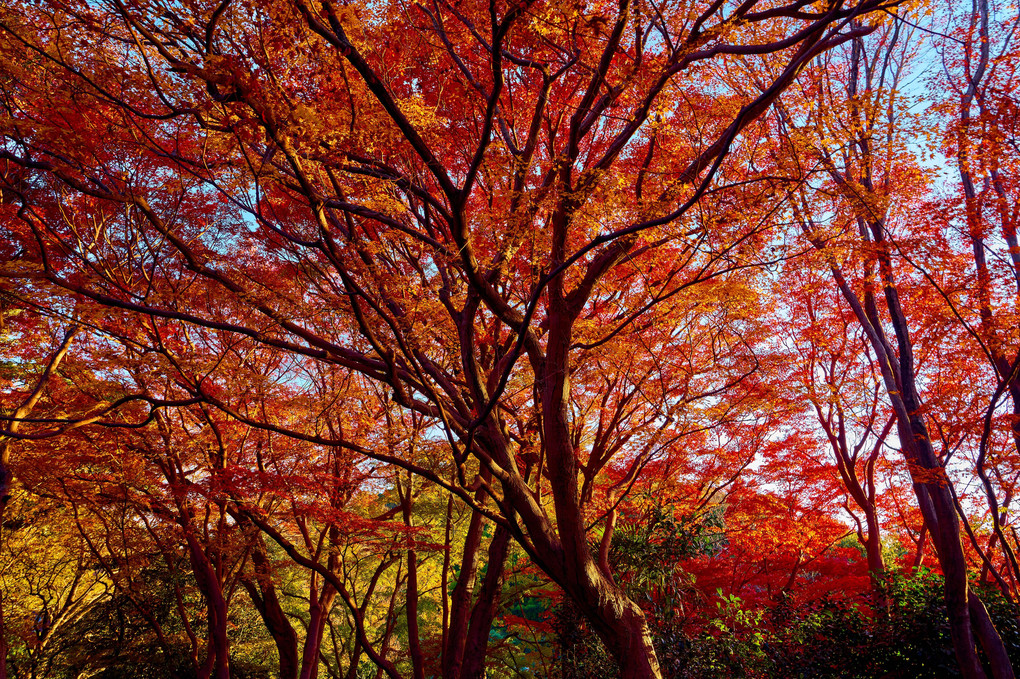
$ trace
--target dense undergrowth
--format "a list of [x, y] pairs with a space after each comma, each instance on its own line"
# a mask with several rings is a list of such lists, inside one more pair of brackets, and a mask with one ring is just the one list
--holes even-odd
[[[801, 604], [782, 598], [769, 609], [746, 610], [737, 596], [718, 597], [714, 612], [686, 630], [670, 622], [668, 614], [655, 616], [655, 645], [665, 676], [680, 679], [706, 679], [719, 677], [864, 679], [880, 677], [946, 679], [960, 676], [954, 655], [945, 611], [942, 576], [926, 569], [891, 576], [876, 594], [842, 597], [834, 595]], [[557, 610], [557, 675], [558, 679], [612, 678], [619, 672], [597, 638], [570, 606], [564, 605]], [[982, 588], [983, 598], [1015, 664], [1020, 658], [1020, 629], [1017, 624], [1018, 609], [993, 589]]]

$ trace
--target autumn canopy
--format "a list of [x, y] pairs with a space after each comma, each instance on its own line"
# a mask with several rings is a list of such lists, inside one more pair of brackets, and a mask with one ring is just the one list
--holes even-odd
[[1017, 6], [977, 0], [951, 7], [896, 0], [373, 0], [2, 0], [0, 25], [0, 677], [446, 677], [1012, 677], [1020, 656], [1020, 542], [1011, 522], [1020, 465], [1020, 174]]

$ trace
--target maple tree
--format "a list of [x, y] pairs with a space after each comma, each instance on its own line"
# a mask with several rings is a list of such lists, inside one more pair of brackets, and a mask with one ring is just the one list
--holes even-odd
[[[954, 431], [952, 420], [940, 419], [939, 400], [946, 401], [945, 375], [924, 365], [944, 359], [923, 353], [954, 336], [944, 320], [953, 304], [939, 285], [916, 261], [928, 262], [954, 250], [953, 243], [935, 233], [924, 239], [901, 227], [901, 221], [928, 179], [906, 148], [909, 129], [902, 119], [910, 117], [896, 98], [913, 49], [898, 27], [873, 35], [877, 43], [871, 52], [864, 41], [855, 41], [846, 73], [838, 72], [832, 86], [820, 86], [804, 93], [826, 108], [844, 107], [845, 114], [831, 117], [778, 108], [792, 144], [803, 143], [812, 149], [803, 157], [815, 166], [828, 191], [813, 191], [807, 181], [793, 210], [807, 239], [821, 255], [843, 297], [864, 330], [876, 359], [894, 416], [899, 441], [925, 523], [945, 578], [946, 600], [956, 653], [964, 676], [986, 676], [974, 645], [977, 639], [990, 660], [992, 676], [1014, 676], [1007, 653], [977, 593], [968, 591], [967, 566], [959, 499], [947, 470], [951, 456], [967, 442], [967, 430]], [[982, 254], [976, 257], [977, 278], [982, 279]], [[936, 289], [929, 302], [922, 297], [930, 284]], [[960, 380], [962, 365], [956, 364], [952, 380]], [[987, 296], [986, 286], [978, 285], [978, 296]], [[991, 505], [995, 504], [994, 493], [987, 484]], [[966, 524], [967, 535], [973, 540], [973, 530]], [[832, 145], [833, 136], [843, 142]]]
[[[730, 274], [760, 262], [761, 220], [739, 211], [755, 197], [754, 123], [817, 55], [871, 30], [858, 21], [889, 3], [867, 0], [855, 4], [697, 5], [524, 3], [507, 5], [331, 5], [236, 3], [55, 4], [3, 14], [6, 184], [12, 208], [10, 228], [21, 249], [14, 261], [33, 281], [110, 308], [111, 319], [95, 321], [106, 332], [123, 333], [139, 322], [169, 340], [180, 322], [342, 369], [357, 371], [384, 385], [395, 404], [428, 418], [448, 439], [453, 467], [445, 478], [405, 459], [396, 460], [337, 437], [292, 431], [395, 463], [449, 489], [505, 532], [576, 602], [629, 677], [660, 675], [643, 613], [623, 592], [589, 544], [582, 470], [625, 455], [636, 470], [656, 451], [656, 439], [631, 449], [628, 434], [584, 462], [584, 420], [571, 412], [571, 381], [596, 353], [619, 343], [654, 355], [670, 332], [641, 320], [660, 312], [711, 334], [713, 371], [704, 385], [690, 385], [683, 367], [663, 386], [666, 403], [723, 393], [752, 369], [738, 330], [713, 329], [681, 311], [701, 283], [725, 287]], [[215, 366], [199, 379], [179, 376], [191, 393], [253, 427], [286, 428], [251, 415], [228, 394], [217, 394]], [[736, 60], [767, 60], [776, 75], [754, 89], [728, 87], [722, 75]], [[652, 401], [649, 422], [673, 420], [670, 410]], [[538, 438], [538, 465], [527, 465], [528, 442]]]
[[[922, 262], [962, 330], [967, 331], [966, 344], [992, 382], [982, 395], [983, 412], [974, 467], [982, 483], [992, 529], [985, 548], [990, 554], [998, 550], [1002, 557], [997, 569], [985, 555], [984, 574], [991, 570], [1005, 590], [1015, 597], [1017, 572], [1015, 535], [1003, 527], [1009, 524], [1008, 508], [1013, 498], [1016, 474], [1011, 455], [1001, 451], [1005, 448], [1020, 452], [1020, 384], [1017, 377], [1020, 364], [1016, 334], [1017, 293], [1020, 289], [1020, 251], [1017, 244], [1015, 206], [1010, 206], [1015, 189], [1016, 150], [1009, 140], [1015, 116], [1011, 92], [1016, 68], [1016, 47], [1010, 32], [1016, 21], [1002, 17], [987, 2], [976, 2], [971, 12], [952, 17], [955, 41], [946, 45], [943, 52], [949, 66], [941, 82], [948, 88], [937, 109], [941, 132], [947, 134], [941, 147], [953, 161], [959, 180], [951, 193], [931, 206], [932, 229], [958, 239], [970, 248], [960, 248], [956, 259], [936, 268], [933, 262]], [[1012, 412], [1005, 416], [997, 415], [1001, 402], [1008, 399], [1012, 404]]]
[[[23, 426], [27, 418], [36, 413], [56, 371], [65, 357], [77, 328], [72, 327], [64, 335], [57, 347], [45, 361], [41, 374], [28, 376], [16, 372], [4, 376], [5, 380], [22, 387], [4, 391], [6, 395], [15, 396], [15, 403], [4, 403], [4, 410], [11, 414], [5, 429], [15, 435]], [[4, 544], [4, 528], [8, 521], [7, 508], [14, 491], [13, 455], [14, 441], [10, 436], [0, 436], [0, 544]], [[7, 638], [7, 626], [3, 598], [0, 596], [0, 679], [8, 677], [7, 664], [8, 643]], [[32, 323], [22, 330], [24, 338], [32, 336]], [[7, 321], [5, 314], [0, 317], [0, 322]], [[68, 600], [74, 600], [72, 590]]]
[[[67, 371], [46, 417], [32, 411], [61, 365], [71, 334], [46, 357], [22, 354], [37, 370], [7, 405], [0, 490], [8, 483], [11, 446], [60, 441], [59, 459], [78, 475], [23, 465], [28, 491], [65, 499], [83, 518], [77, 528], [120, 597], [145, 619], [169, 659], [166, 624], [180, 625], [195, 675], [228, 677], [234, 658], [229, 616], [254, 610], [284, 676], [357, 675], [364, 661], [380, 676], [483, 677], [505, 623], [505, 582], [532, 566], [557, 586], [628, 677], [662, 677], [655, 643], [702, 617], [676, 613], [722, 596], [715, 629], [754, 628], [772, 608], [832, 589], [885, 591], [896, 570], [883, 536], [912, 535], [916, 566], [932, 548], [942, 573], [953, 644], [964, 677], [1013, 676], [1006, 648], [967, 572], [974, 567], [1016, 595], [1016, 537], [1002, 511], [1013, 498], [1020, 420], [995, 416], [1005, 393], [1018, 408], [1013, 280], [1020, 281], [1010, 200], [1012, 33], [1001, 29], [1002, 53], [991, 59], [989, 9], [979, 3], [957, 32], [965, 53], [948, 72], [960, 99], [940, 108], [961, 176], [961, 197], [932, 198], [932, 179], [908, 141], [922, 126], [902, 109], [898, 87], [916, 47], [907, 35], [916, 18], [893, 2], [458, 2], [313, 4], [274, 0], [43, 2], [0, 7], [0, 216], [3, 294], [36, 317], [75, 329], [91, 375]], [[642, 520], [653, 548], [672, 545], [659, 529], [716, 521], [725, 539], [652, 578], [630, 540]], [[171, 623], [153, 613], [141, 592], [157, 565], [191, 571]], [[972, 465], [982, 482], [990, 527], [979, 521], [951, 463]], [[982, 259], [998, 227], [1010, 269]], [[966, 220], [971, 258], [948, 236]], [[946, 223], [906, 224], [910, 210]], [[885, 452], [895, 447], [907, 460], [897, 473]], [[290, 594], [300, 581], [300, 616]], [[866, 558], [854, 561], [854, 533]]]

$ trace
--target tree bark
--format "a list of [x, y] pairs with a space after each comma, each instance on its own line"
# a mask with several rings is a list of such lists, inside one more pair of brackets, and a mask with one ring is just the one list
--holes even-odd
[[998, 639], [999, 635], [983, 603], [976, 592], [971, 592], [968, 602], [972, 621], [978, 632], [978, 636], [989, 662], [994, 677], [1013, 677], [1014, 675], [1010, 659], [1003, 644], [992, 643], [989, 647], [985, 645], [985, 639]]
[[[412, 537], [408, 535], [407, 561], [408, 575], [406, 589], [405, 615], [408, 628], [408, 642], [412, 665], [412, 672], [414, 679], [425, 679], [424, 655], [422, 651], [418, 621], [418, 605], [419, 601], [418, 582], [418, 564], [417, 553], [413, 546]], [[407, 489], [403, 490], [399, 477], [396, 479], [404, 523], [409, 530], [413, 527], [413, 511], [412, 494], [413, 478], [409, 471]]]
[[280, 679], [297, 679], [300, 671], [297, 635], [281, 606], [272, 577], [269, 560], [260, 534], [251, 552], [257, 582], [245, 578], [241, 583], [248, 592], [278, 650]]
[[[838, 265], [830, 263], [836, 281], [865, 331], [879, 359], [886, 390], [897, 416], [897, 431], [925, 523], [932, 538], [945, 579], [945, 597], [953, 644], [962, 674], [966, 679], [983, 679], [986, 675], [977, 656], [974, 633], [970, 617], [966, 561], [960, 537], [959, 520], [949, 486], [949, 481], [934, 451], [922, 416], [913, 367], [913, 358], [906, 318], [899, 303], [898, 293], [892, 279], [891, 264], [887, 259], [881, 262], [882, 279], [885, 289], [886, 305], [895, 334], [899, 351], [895, 352], [886, 340], [877, 316], [877, 306], [869, 295], [864, 306], [846, 282]], [[993, 628], [984, 630], [982, 645], [996, 653], [1006, 653], [1001, 640]], [[1010, 673], [994, 676], [1000, 679], [1014, 676]], [[881, 225], [873, 225], [877, 234], [881, 232]]]
[[662, 676], [650, 631], [643, 611], [617, 587], [608, 580], [596, 585], [596, 598], [590, 600], [598, 605], [591, 610], [588, 617], [595, 622], [593, 627], [619, 666], [621, 679], [661, 679]]
[[[470, 622], [470, 606], [477, 567], [478, 555], [482, 534], [483, 516], [477, 512], [472, 512], [465, 540], [460, 569], [450, 602], [450, 622], [447, 637], [447, 645], [443, 653], [443, 676], [447, 679], [459, 679], [463, 660], [468, 627]], [[482, 497], [480, 490], [476, 498]]]
[[477, 600], [473, 608], [470, 623], [465, 641], [460, 679], [485, 679], [485, 661], [492, 624], [498, 606], [503, 574], [511, 536], [508, 530], [501, 526], [497, 528], [489, 547], [486, 571]]
[[[3, 547], [5, 515], [11, 492], [11, 473], [6, 463], [6, 445], [0, 442], [0, 547]], [[0, 679], [8, 679], [7, 660], [8, 645], [6, 638], [6, 629], [4, 613], [4, 593], [0, 591]]]
[[229, 662], [229, 640], [227, 632], [227, 606], [220, 581], [204, 550], [194, 535], [191, 524], [191, 511], [182, 505], [179, 521], [184, 531], [186, 543], [196, 582], [205, 599], [209, 634], [207, 659], [200, 668], [200, 676], [211, 677], [218, 679], [230, 679]]
[[264, 589], [260, 592], [259, 586], [250, 579], [246, 579], [241, 582], [259, 613], [277, 649], [279, 660], [278, 668], [280, 679], [297, 679], [300, 667], [298, 659], [297, 644], [297, 637], [293, 628], [287, 620], [273, 588], [269, 592]]

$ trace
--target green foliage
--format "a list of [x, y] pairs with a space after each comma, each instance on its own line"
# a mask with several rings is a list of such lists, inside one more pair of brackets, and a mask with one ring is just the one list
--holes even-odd
[[[673, 668], [680, 667], [686, 658], [688, 642], [683, 631], [684, 621], [681, 613], [694, 597], [693, 580], [681, 567], [682, 562], [695, 556], [714, 553], [721, 548], [724, 539], [721, 507], [699, 515], [678, 513], [675, 508], [647, 495], [639, 498], [646, 510], [624, 516], [613, 535], [609, 553], [610, 563], [619, 581], [629, 596], [644, 608], [663, 671], [669, 676]], [[573, 604], [564, 601], [556, 610], [554, 616], [558, 676], [562, 679], [578, 679], [595, 676], [608, 678], [619, 675], [615, 663]]]
[[[797, 603], [785, 595], [769, 608], [751, 608], [737, 595], [717, 591], [706, 611], [702, 605], [700, 623], [678, 614], [685, 602], [690, 606], [699, 603], [690, 578], [682, 570], [682, 560], [714, 551], [722, 521], [711, 515], [699, 523], [688, 517], [677, 518], [667, 507], [652, 504], [644, 523], [629, 520], [614, 537], [610, 557], [629, 593], [644, 606], [664, 676], [673, 679], [715, 679], [723, 677], [814, 679], [862, 679], [891, 676], [903, 679], [951, 679], [960, 675], [950, 639], [942, 576], [928, 569], [891, 573], [880, 592], [861, 596], [831, 594], [813, 601]], [[574, 607], [564, 603], [555, 610], [556, 671], [558, 679], [612, 678], [620, 675], [614, 661]], [[1020, 610], [995, 589], [977, 587], [1015, 665], [1020, 662]]]
[[[742, 610], [737, 597], [724, 598], [705, 632], [690, 642], [686, 666], [672, 676], [688, 679], [716, 677], [766, 677], [862, 679], [877, 677], [895, 677], [905, 679], [948, 679], [959, 676], [945, 609], [942, 576], [923, 568], [912, 573], [891, 574], [881, 594], [856, 598], [833, 596], [795, 606], [788, 598], [766, 611], [751, 612]], [[996, 590], [980, 587], [980, 592], [1013, 660], [1020, 661], [1020, 639], [1016, 619], [1020, 611]]]
[[596, 634], [591, 630], [586, 621], [574, 605], [569, 602], [564, 602], [555, 610], [554, 625], [556, 644], [556, 670], [558, 679], [582, 679], [586, 677], [602, 677], [607, 679], [618, 676], [619, 671], [615, 662], [610, 656]]
[[[192, 628], [204, 634], [203, 603], [200, 595], [189, 582], [187, 564], [180, 562], [168, 564], [159, 556], [154, 555], [138, 576], [144, 587], [129, 592], [118, 590], [72, 624], [63, 629], [51, 642], [58, 650], [47, 676], [56, 679], [90, 676], [102, 679], [185, 679], [196, 676], [189, 643], [175, 603], [175, 588], [180, 590], [190, 614]], [[266, 637], [256, 611], [236, 606], [230, 615], [232, 638], [230, 668], [233, 679], [269, 679], [275, 666], [275, 650]], [[154, 631], [157, 627], [162, 631], [162, 638]]]
[[721, 547], [725, 539], [723, 533], [722, 507], [718, 507], [702, 515], [678, 514], [675, 508], [650, 498], [643, 498], [650, 503], [643, 514], [624, 518], [614, 533], [610, 550], [610, 562], [631, 590], [638, 592], [667, 585], [677, 577], [677, 563], [694, 556], [713, 553]]

